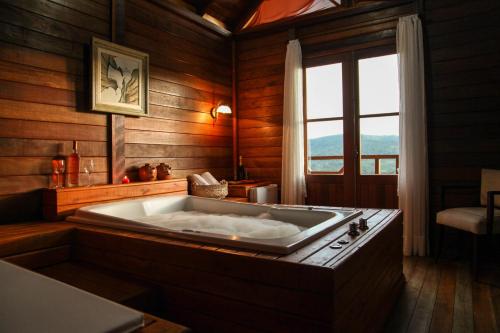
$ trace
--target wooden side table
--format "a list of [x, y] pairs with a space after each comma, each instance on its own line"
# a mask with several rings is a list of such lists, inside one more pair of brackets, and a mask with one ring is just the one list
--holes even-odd
[[228, 181], [228, 196], [224, 199], [230, 201], [243, 202], [248, 202], [250, 189], [256, 187], [264, 186], [272, 184], [272, 182], [264, 180], [244, 180], [240, 181]]

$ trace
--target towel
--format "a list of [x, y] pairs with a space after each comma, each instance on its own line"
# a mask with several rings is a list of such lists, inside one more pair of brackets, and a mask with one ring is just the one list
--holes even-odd
[[200, 175], [209, 185], [219, 185], [220, 183], [212, 176], [210, 172], [207, 171]]
[[197, 174], [194, 174], [191, 176], [193, 181], [196, 185], [209, 185], [209, 184], [204, 178]]

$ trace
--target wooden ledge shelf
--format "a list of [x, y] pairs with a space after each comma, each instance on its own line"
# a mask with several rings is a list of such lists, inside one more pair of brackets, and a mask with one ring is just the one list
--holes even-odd
[[77, 209], [83, 206], [93, 204], [109, 202], [123, 199], [138, 198], [145, 196], [149, 196], [175, 194], [187, 194], [187, 179], [172, 179], [168, 180], [147, 182], [138, 182], [126, 184], [99, 185], [87, 187], [80, 187], [53, 189], [45, 189], [43, 192], [43, 213], [46, 220], [54, 221], [62, 219], [71, 214]]

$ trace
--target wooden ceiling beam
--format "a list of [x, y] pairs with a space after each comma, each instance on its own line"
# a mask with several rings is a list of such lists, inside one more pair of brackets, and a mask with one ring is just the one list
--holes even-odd
[[219, 26], [204, 19], [196, 13], [184, 8], [179, 7], [168, 0], [150, 0], [148, 1], [162, 8], [177, 14], [217, 34], [222, 36], [227, 37], [231, 35], [231, 31], [230, 31]]

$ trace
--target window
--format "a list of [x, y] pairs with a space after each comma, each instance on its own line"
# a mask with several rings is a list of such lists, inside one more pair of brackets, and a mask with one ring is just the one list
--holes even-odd
[[[305, 69], [305, 108], [307, 167], [308, 174], [322, 174], [343, 175], [348, 164], [345, 159], [352, 155], [352, 161], [357, 155], [357, 162], [349, 168], [353, 170], [357, 164], [358, 175], [393, 175], [397, 173], [399, 165], [399, 95], [397, 54], [390, 54], [362, 57], [353, 53], [340, 62], [312, 66]], [[343, 147], [351, 147], [354, 151], [347, 155]], [[346, 94], [352, 99], [345, 99]]]
[[306, 68], [306, 103], [307, 115], [306, 119], [307, 153], [307, 167], [308, 173], [327, 173], [342, 174], [344, 166], [343, 153], [343, 109], [342, 64], [336, 63], [323, 66], [312, 67]]
[[361, 156], [360, 161], [360, 173], [364, 175], [383, 174], [396, 174], [399, 166], [399, 95], [397, 54], [388, 55], [363, 59], [358, 60], [359, 104], [359, 143]]

